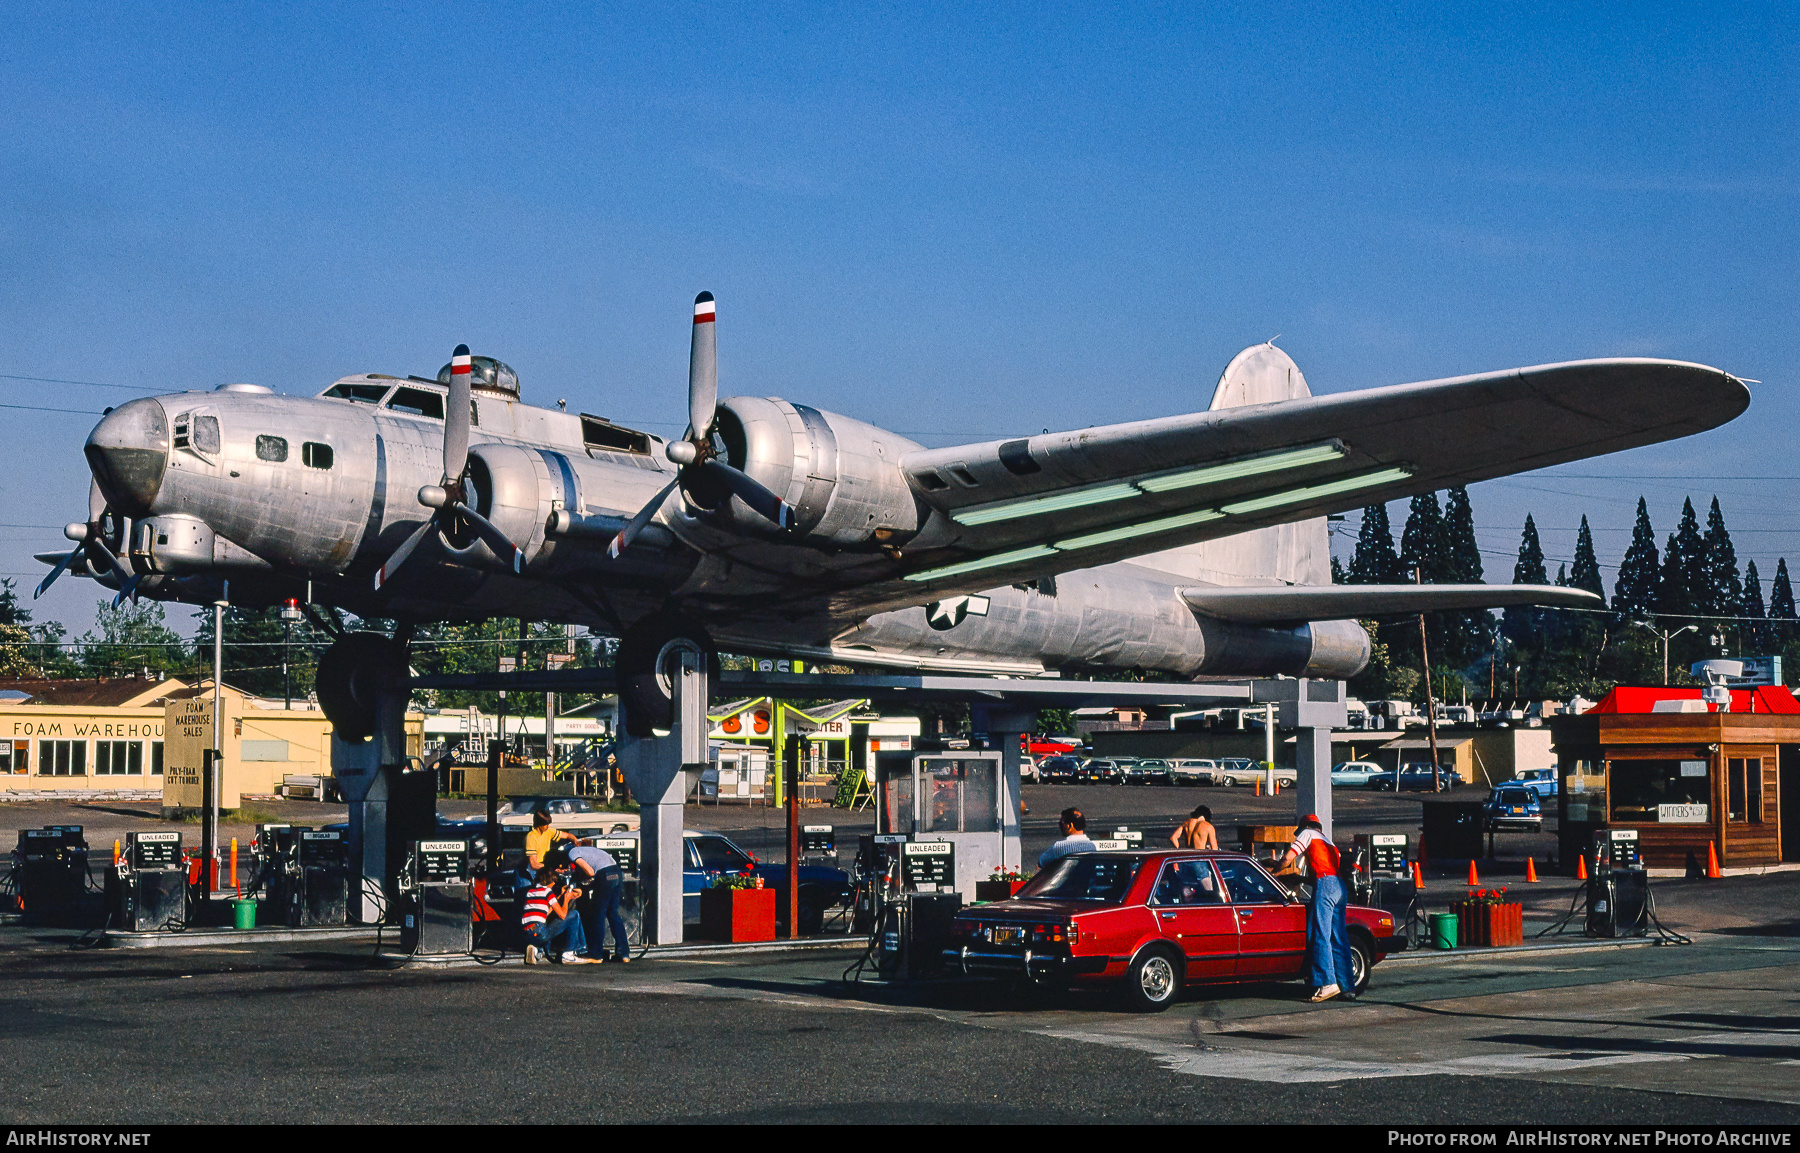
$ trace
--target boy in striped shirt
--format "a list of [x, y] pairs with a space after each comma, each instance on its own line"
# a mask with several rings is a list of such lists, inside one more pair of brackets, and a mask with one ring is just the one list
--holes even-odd
[[[567, 886], [559, 895], [555, 890], [556, 870], [547, 866], [538, 871], [535, 884], [526, 894], [521, 923], [528, 939], [524, 958], [527, 965], [535, 965], [540, 955], [549, 954], [552, 960], [567, 964], [597, 963], [586, 955], [587, 944], [580, 918], [571, 914], [580, 890]], [[562, 940], [561, 954], [554, 953], [558, 939]]]

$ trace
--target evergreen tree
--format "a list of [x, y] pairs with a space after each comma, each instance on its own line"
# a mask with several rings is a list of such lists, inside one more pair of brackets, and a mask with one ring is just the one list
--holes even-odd
[[17, 597], [13, 578], [0, 578], [0, 625], [24, 626], [31, 623], [31, 612], [19, 604]]
[[1735, 616], [1740, 614], [1742, 591], [1734, 547], [1726, 527], [1716, 495], [1711, 504], [1706, 532], [1703, 538], [1702, 570], [1704, 577], [1702, 592], [1697, 606], [1702, 613], [1720, 616]]
[[1767, 625], [1760, 622], [1766, 617], [1759, 574], [1755, 563], [1753, 559], [1747, 563], [1742, 586], [1741, 605], [1741, 615], [1753, 619], [1742, 626], [1743, 644], [1748, 655], [1764, 652], [1771, 644]]
[[1558, 587], [1569, 587], [1569, 583], [1567, 573], [1567, 565], [1559, 563], [1558, 573], [1555, 579], [1554, 584]]
[[1445, 581], [1446, 571], [1444, 542], [1445, 538], [1444, 523], [1435, 492], [1413, 496], [1402, 534], [1400, 554], [1401, 579], [1411, 583], [1416, 569], [1423, 583], [1439, 583]]
[[1353, 557], [1344, 583], [1361, 584], [1399, 583], [1399, 562], [1395, 550], [1386, 504], [1375, 504], [1363, 508], [1361, 525]]
[[1794, 626], [1790, 623], [1796, 619], [1795, 600], [1784, 558], [1779, 558], [1777, 572], [1771, 586], [1768, 611], [1770, 639], [1775, 646], [1784, 646], [1794, 636]]
[[1623, 558], [1615, 585], [1612, 606], [1613, 612], [1621, 619], [1646, 618], [1655, 611], [1658, 585], [1658, 552], [1644, 499], [1640, 497], [1632, 540]]
[[1342, 563], [1336, 555], [1330, 557], [1331, 583], [1335, 585], [1349, 584], [1348, 575]]
[[[1483, 569], [1475, 533], [1471, 503], [1465, 486], [1455, 486], [1448, 491], [1443, 518], [1443, 554], [1444, 578], [1447, 582], [1470, 584], [1483, 583]], [[1492, 642], [1495, 619], [1489, 610], [1441, 614], [1445, 643], [1444, 661], [1454, 667], [1462, 668], [1488, 655]]]
[[[1532, 516], [1527, 514], [1513, 576], [1512, 584], [1541, 585], [1548, 583], [1539, 536]], [[1540, 629], [1542, 621], [1542, 610], [1528, 606], [1513, 606], [1505, 609], [1501, 631], [1508, 641], [1516, 645], [1535, 647], [1541, 642]]]
[[1604, 597], [1605, 591], [1595, 551], [1591, 531], [1585, 514], [1581, 519], [1570, 582], [1572, 587], [1581, 588]]
[[1669, 535], [1663, 557], [1655, 603], [1657, 614], [1664, 616], [1685, 617], [1701, 612], [1705, 591], [1705, 545], [1690, 498], [1686, 499], [1677, 531]]

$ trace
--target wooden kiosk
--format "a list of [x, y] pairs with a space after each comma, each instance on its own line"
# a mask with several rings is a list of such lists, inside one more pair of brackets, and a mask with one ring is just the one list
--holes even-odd
[[1800, 785], [1800, 701], [1780, 686], [1733, 690], [1731, 712], [1710, 712], [1698, 689], [1620, 686], [1585, 714], [1555, 718], [1551, 723], [1558, 766], [1559, 858], [1565, 872], [1573, 873], [1576, 858], [1591, 846], [1595, 830], [1609, 827], [1638, 829], [1645, 863], [1654, 868], [1683, 868], [1691, 854], [1704, 866], [1709, 844], [1716, 848], [1721, 868], [1769, 865], [1800, 857], [1800, 835], [1781, 803], [1783, 793]]

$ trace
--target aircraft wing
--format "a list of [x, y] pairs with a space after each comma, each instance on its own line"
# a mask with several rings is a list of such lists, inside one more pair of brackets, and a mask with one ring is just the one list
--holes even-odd
[[1747, 409], [1750, 394], [1743, 383], [1721, 370], [1687, 362], [1610, 358], [1527, 368], [908, 453], [900, 464], [921, 499], [941, 514], [907, 546], [896, 580], [873, 582], [846, 597], [872, 608], [924, 601], [1093, 566], [1271, 525], [1304, 519], [1691, 435], [1725, 423]]
[[1198, 613], [1225, 621], [1271, 623], [1387, 616], [1393, 614], [1533, 605], [1550, 607], [1605, 608], [1604, 599], [1586, 590], [1559, 586], [1462, 584], [1367, 585], [1235, 587], [1193, 587], [1181, 589], [1181, 596]]

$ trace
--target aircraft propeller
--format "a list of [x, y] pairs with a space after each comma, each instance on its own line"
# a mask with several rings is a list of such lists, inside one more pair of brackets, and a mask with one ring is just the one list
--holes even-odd
[[76, 547], [63, 557], [35, 590], [34, 599], [40, 597], [72, 564], [77, 557], [86, 554], [96, 554], [104, 566], [119, 577], [123, 586], [114, 607], [134, 591], [140, 578], [137, 574], [129, 572], [105, 543], [101, 522], [107, 510], [106, 502], [97, 481], [90, 480], [89, 517], [85, 523], [72, 523], [64, 527], [64, 534], [69, 540], [77, 542]]
[[702, 292], [695, 299], [690, 357], [689, 408], [690, 422], [687, 437], [668, 443], [665, 453], [679, 468], [676, 476], [621, 529], [609, 546], [609, 556], [616, 559], [648, 524], [669, 496], [681, 484], [706, 476], [729, 490], [754, 511], [784, 530], [792, 526], [793, 512], [790, 505], [753, 478], [719, 458], [712, 437], [717, 415], [716, 306], [711, 292]]
[[400, 545], [375, 574], [374, 587], [378, 590], [389, 581], [429, 532], [436, 529], [449, 538], [454, 530], [465, 529], [490, 547], [498, 557], [509, 560], [514, 573], [522, 571], [523, 554], [504, 533], [469, 505], [466, 483], [470, 436], [472, 359], [467, 345], [458, 345], [453, 353], [445, 419], [443, 478], [439, 485], [427, 485], [418, 490], [419, 503], [436, 511]]

